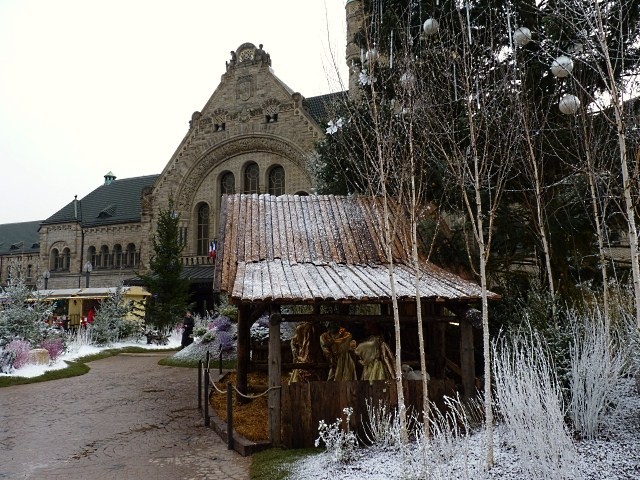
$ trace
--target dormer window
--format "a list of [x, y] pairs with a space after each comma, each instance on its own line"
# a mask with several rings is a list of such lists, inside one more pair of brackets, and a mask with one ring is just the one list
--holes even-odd
[[115, 214], [116, 210], [116, 206], [115, 204], [111, 204], [102, 210], [97, 216], [99, 218], [106, 218], [113, 217]]

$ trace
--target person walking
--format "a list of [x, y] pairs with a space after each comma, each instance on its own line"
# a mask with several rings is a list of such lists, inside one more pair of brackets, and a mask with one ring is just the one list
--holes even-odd
[[183, 329], [181, 343], [182, 349], [193, 343], [193, 337], [194, 323], [195, 325], [194, 319], [190, 310], [187, 310], [184, 317], [183, 324]]

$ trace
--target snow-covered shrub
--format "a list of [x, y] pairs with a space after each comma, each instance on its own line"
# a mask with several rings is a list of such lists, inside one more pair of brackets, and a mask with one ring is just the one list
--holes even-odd
[[503, 337], [493, 344], [493, 354], [494, 358], [493, 371], [495, 381], [496, 403], [508, 435], [508, 440], [519, 454], [522, 469], [526, 478], [539, 478], [572, 479], [579, 477], [576, 471], [576, 450], [564, 420], [566, 411], [560, 385], [549, 353], [539, 335], [533, 332], [519, 334], [508, 339]]
[[207, 327], [203, 326], [196, 326], [193, 331], [193, 335], [194, 339], [199, 337], [203, 337], [209, 330]]
[[227, 353], [233, 351], [235, 347], [235, 335], [228, 331], [218, 331], [217, 334], [217, 338], [220, 349], [222, 352]]
[[90, 326], [87, 328], [80, 328], [71, 331], [67, 333], [66, 342], [66, 346], [68, 351], [73, 352], [77, 352], [82, 348], [93, 344], [92, 336], [92, 332], [93, 328]]
[[15, 339], [25, 340], [34, 345], [38, 344], [53, 333], [53, 328], [45, 322], [52, 315], [53, 307], [43, 301], [43, 298], [36, 296], [24, 282], [20, 274], [20, 267], [16, 264], [10, 264], [9, 269], [10, 274], [8, 284], [3, 293], [7, 298], [3, 309], [0, 309], [0, 345], [3, 345]]
[[60, 337], [49, 337], [41, 342], [41, 347], [47, 351], [52, 362], [55, 362], [57, 359], [63, 352], [65, 348], [64, 339]]
[[0, 373], [8, 374], [12, 372], [14, 367], [15, 358], [16, 358], [15, 352], [8, 350], [0, 348]]
[[218, 315], [213, 318], [209, 316], [201, 318], [196, 315], [194, 331], [194, 342], [190, 345], [177, 352], [173, 357], [178, 359], [193, 360], [205, 360], [207, 351], [212, 359], [217, 359], [222, 354], [225, 359], [235, 358], [237, 324], [232, 322], [229, 318], [222, 315]]
[[366, 439], [372, 445], [387, 449], [389, 448], [394, 449], [400, 447], [402, 444], [401, 426], [399, 417], [396, 410], [379, 400], [378, 405], [374, 405], [372, 401], [366, 400], [366, 407], [367, 417], [364, 423], [364, 428]]
[[338, 417], [334, 423], [328, 424], [321, 419], [318, 430], [319, 436], [314, 443], [317, 448], [321, 443], [325, 445], [326, 452], [330, 454], [330, 458], [337, 463], [347, 463], [355, 458], [358, 444], [357, 438], [354, 432], [349, 429], [349, 421], [353, 412], [353, 408], [344, 408], [343, 411], [346, 417], [344, 421], [345, 425], [344, 430], [342, 427], [343, 420]]
[[628, 373], [635, 376], [637, 381], [640, 381], [640, 331], [637, 326], [634, 318], [630, 315], [628, 319], [626, 319], [622, 328], [622, 332], [621, 345], [626, 346], [624, 350], [626, 361], [627, 374]]
[[224, 315], [219, 315], [213, 319], [209, 324], [209, 328], [218, 331], [228, 331], [231, 329], [232, 325], [230, 318]]
[[573, 318], [574, 336], [570, 350], [571, 363], [570, 378], [570, 400], [569, 409], [571, 420], [576, 431], [586, 438], [592, 439], [596, 436], [606, 414], [615, 401], [615, 392], [621, 381], [626, 362], [625, 353], [618, 345], [618, 336], [609, 331], [603, 317], [597, 313], [589, 317]]
[[207, 330], [204, 334], [200, 336], [200, 343], [205, 344], [213, 342], [216, 338], [216, 333], [212, 330]]
[[[264, 344], [268, 341], [269, 335], [269, 313], [265, 313], [250, 327], [250, 335], [252, 343], [257, 344]], [[282, 322], [280, 326], [280, 337], [282, 341], [289, 341], [295, 332], [295, 322]]]
[[482, 457], [470, 455], [470, 439], [474, 432], [473, 428], [477, 409], [483, 404], [481, 397], [464, 401], [458, 397], [444, 397], [444, 409], [439, 409], [434, 402], [430, 402], [430, 411], [428, 431], [425, 430], [424, 422], [414, 418], [412, 422], [415, 426], [413, 437], [415, 441], [401, 446], [403, 478], [420, 479], [430, 478], [435, 479], [471, 479], [479, 477], [484, 468]]
[[224, 316], [230, 319], [235, 322], [237, 322], [238, 314], [238, 310], [236, 306], [229, 304], [226, 296], [221, 298], [221, 302], [217, 309], [220, 315]]
[[24, 340], [14, 340], [5, 345], [5, 350], [15, 353], [15, 357], [13, 363], [13, 367], [16, 369], [20, 369], [28, 363], [29, 359], [29, 353], [31, 346], [29, 342]]

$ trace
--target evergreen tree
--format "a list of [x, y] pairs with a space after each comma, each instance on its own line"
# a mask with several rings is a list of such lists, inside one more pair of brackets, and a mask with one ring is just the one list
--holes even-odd
[[173, 201], [170, 200], [168, 209], [160, 211], [156, 232], [153, 241], [153, 254], [150, 261], [150, 274], [140, 275], [151, 295], [147, 302], [146, 315], [147, 322], [164, 332], [170, 329], [179, 322], [189, 302], [189, 283], [187, 279], [182, 277], [183, 268], [180, 257], [185, 246], [179, 234], [179, 226], [180, 216], [173, 211]]
[[121, 283], [114, 292], [100, 302], [95, 314], [94, 321], [90, 328], [92, 329], [91, 335], [93, 341], [98, 345], [106, 345], [118, 341], [128, 329], [125, 327], [128, 320], [124, 319], [131, 310], [129, 303], [124, 300], [124, 291]]
[[25, 283], [21, 275], [19, 266], [14, 264], [9, 266], [9, 278], [8, 285], [2, 293], [6, 298], [4, 308], [0, 309], [0, 346], [15, 340], [24, 340], [30, 343], [32, 347], [38, 346], [42, 341], [53, 333], [52, 328], [45, 322], [53, 313], [53, 307], [45, 302], [40, 298], [32, 296], [32, 292]]

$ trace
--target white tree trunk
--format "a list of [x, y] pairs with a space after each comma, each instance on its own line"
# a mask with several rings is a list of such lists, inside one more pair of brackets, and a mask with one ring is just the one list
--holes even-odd
[[610, 55], [601, 13], [601, 4], [594, 0], [593, 5], [595, 10], [598, 28], [598, 37], [605, 60], [609, 85], [608, 88], [614, 108], [619, 148], [621, 168], [623, 181], [623, 193], [627, 219], [634, 294], [636, 326], [640, 330], [640, 270], [638, 244], [638, 234], [635, 221], [635, 214], [631, 191], [631, 179], [628, 166], [625, 128], [623, 117], [623, 109], [624, 103], [617, 86]]

